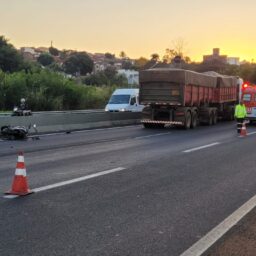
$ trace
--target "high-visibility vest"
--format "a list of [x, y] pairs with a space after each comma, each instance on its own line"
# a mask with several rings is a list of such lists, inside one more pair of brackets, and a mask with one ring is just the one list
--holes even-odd
[[237, 106], [236, 104], [235, 113], [235, 117], [238, 118], [245, 118], [247, 114], [245, 105], [238, 104]]

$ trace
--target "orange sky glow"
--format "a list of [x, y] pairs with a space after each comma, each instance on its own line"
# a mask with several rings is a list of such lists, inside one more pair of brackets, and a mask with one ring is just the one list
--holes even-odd
[[1, 5], [0, 12], [0, 35], [4, 35], [17, 48], [24, 46], [49, 46], [53, 40], [53, 46], [59, 49], [67, 49], [82, 50], [94, 53], [99, 52], [103, 53], [108, 52], [115, 53], [117, 57], [122, 50], [131, 58], [138, 58], [142, 56], [149, 58], [152, 53], [158, 53], [162, 58], [166, 48], [172, 48], [175, 41], [182, 39], [185, 43], [184, 51], [193, 61], [201, 61], [203, 55], [212, 54], [212, 48], [221, 48], [221, 54], [225, 54], [231, 57], [240, 57], [240, 60], [256, 61], [256, 49], [255, 45], [256, 37], [254, 30], [256, 23], [254, 12], [256, 8], [256, 0], [250, 0], [171, 0], [71, 0], [0, 0]]

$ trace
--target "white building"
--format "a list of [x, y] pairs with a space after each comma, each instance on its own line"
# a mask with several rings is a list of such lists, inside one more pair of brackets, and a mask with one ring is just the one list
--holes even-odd
[[119, 75], [123, 75], [127, 78], [129, 86], [130, 85], [138, 85], [139, 83], [139, 72], [135, 70], [129, 70], [122, 69], [118, 70], [118, 72]]
[[227, 63], [231, 65], [240, 65], [240, 59], [237, 57], [227, 57]]

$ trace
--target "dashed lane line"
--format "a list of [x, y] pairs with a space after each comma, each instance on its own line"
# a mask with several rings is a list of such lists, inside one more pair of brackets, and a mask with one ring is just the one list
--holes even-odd
[[116, 168], [100, 172], [96, 173], [81, 177], [65, 181], [49, 185], [33, 189], [32, 189], [35, 193], [45, 191], [56, 188], [68, 185], [79, 182], [87, 180], [101, 176], [105, 175], [122, 171], [126, 169], [127, 168], [119, 167], [117, 168]]
[[256, 131], [254, 132], [247, 133], [248, 136], [255, 134], [256, 134]]
[[171, 133], [172, 132], [167, 132], [165, 133], [161, 133], [148, 135], [135, 137], [134, 139], [140, 139], [147, 138], [156, 137], [164, 135], [167, 135]]
[[183, 153], [188, 153], [196, 151], [207, 148], [215, 146], [221, 144], [218, 142], [214, 142], [216, 143], [213, 143], [197, 147], [193, 148], [183, 151]]
[[[49, 185], [37, 188], [32, 189], [33, 192], [36, 193], [53, 189], [76, 183], [87, 180], [95, 178], [101, 176], [105, 175], [122, 171], [126, 169], [127, 168], [121, 167], [117, 167], [119, 168], [116, 168], [100, 172], [88, 175], [73, 179]], [[11, 199], [16, 198], [18, 196], [12, 195], [7, 195], [3, 197], [9, 199]]]

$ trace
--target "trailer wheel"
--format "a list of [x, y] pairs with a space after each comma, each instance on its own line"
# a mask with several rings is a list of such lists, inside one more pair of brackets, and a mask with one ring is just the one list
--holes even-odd
[[191, 114], [188, 110], [185, 115], [185, 122], [184, 127], [185, 129], [189, 129], [191, 126], [191, 121], [192, 117], [191, 119]]
[[213, 114], [213, 125], [217, 124], [218, 118], [218, 116], [217, 111], [215, 111], [211, 114]]
[[231, 112], [230, 111], [227, 115], [227, 118], [225, 118], [229, 121], [233, 121], [234, 119], [234, 114]]
[[209, 116], [208, 123], [206, 124], [210, 126], [213, 125], [213, 123], [214, 115], [212, 111]]
[[144, 128], [148, 129], [151, 128], [152, 128], [152, 124], [148, 123], [143, 123]]
[[165, 124], [156, 124], [155, 128], [163, 129], [165, 126]]
[[164, 128], [165, 124], [157, 123], [153, 123], [153, 125], [152, 123], [150, 127], [155, 129], [159, 129]]
[[198, 117], [197, 112], [193, 112], [192, 116], [191, 127], [193, 129], [195, 129], [197, 127], [198, 121]]

